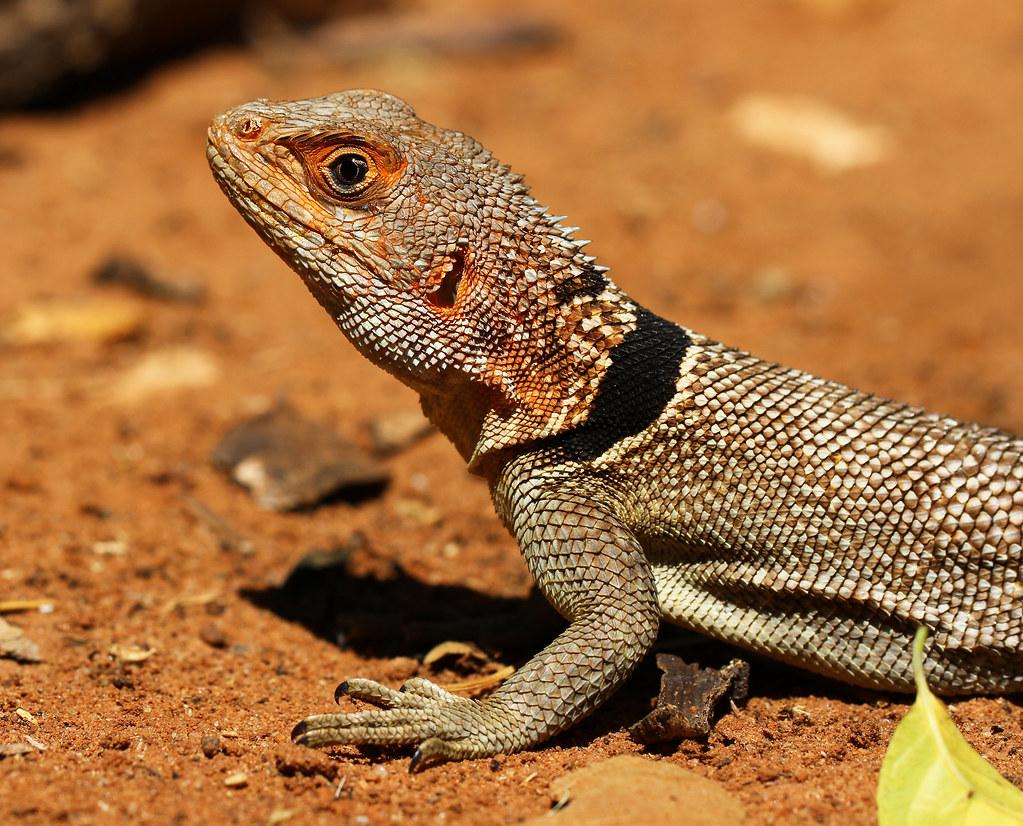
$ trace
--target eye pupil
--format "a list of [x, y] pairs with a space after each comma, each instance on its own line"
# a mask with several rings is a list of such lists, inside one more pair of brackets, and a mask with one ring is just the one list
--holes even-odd
[[335, 159], [331, 165], [331, 173], [337, 183], [343, 187], [352, 187], [362, 182], [367, 176], [370, 167], [365, 157], [356, 153], [344, 153]]

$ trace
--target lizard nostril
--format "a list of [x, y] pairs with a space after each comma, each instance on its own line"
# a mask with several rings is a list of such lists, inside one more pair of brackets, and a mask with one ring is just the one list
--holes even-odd
[[235, 119], [231, 125], [231, 129], [237, 138], [244, 140], [254, 140], [262, 134], [265, 124], [263, 118], [255, 115], [242, 115]]

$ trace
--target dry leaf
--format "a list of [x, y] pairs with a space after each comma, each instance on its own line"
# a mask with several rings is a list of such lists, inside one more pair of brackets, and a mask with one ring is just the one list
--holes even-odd
[[660, 690], [656, 706], [650, 713], [630, 728], [630, 733], [637, 741], [646, 744], [675, 741], [706, 736], [710, 731], [715, 714], [726, 696], [734, 701], [744, 699], [748, 693], [749, 663], [735, 658], [722, 668], [704, 668], [684, 661], [676, 655], [661, 653], [656, 656], [657, 667], [663, 671]]
[[893, 138], [883, 126], [858, 123], [841, 111], [827, 103], [803, 96], [779, 96], [755, 94], [741, 98], [731, 110], [731, 121], [738, 134], [749, 142], [780, 153], [804, 158], [812, 162], [823, 172], [836, 173], [879, 163], [891, 155], [893, 148]]
[[265, 509], [281, 511], [313, 506], [342, 491], [361, 495], [381, 492], [390, 475], [386, 468], [324, 424], [307, 419], [291, 406], [282, 403], [274, 410], [242, 421], [227, 432], [215, 448], [211, 460], [215, 467], [229, 474], [235, 481], [249, 489], [259, 505]]
[[109, 397], [117, 403], [132, 403], [141, 401], [155, 395], [186, 389], [206, 387], [214, 384], [220, 379], [221, 371], [215, 360], [209, 353], [193, 347], [182, 346], [166, 348], [146, 354], [133, 366], [123, 373], [110, 390]]
[[0, 619], [0, 657], [5, 657], [23, 663], [34, 663], [43, 661], [37, 644], [25, 636], [20, 628]]
[[431, 665], [446, 657], [466, 657], [475, 659], [482, 663], [488, 662], [490, 658], [485, 652], [473, 643], [456, 641], [445, 641], [433, 647], [423, 658], [423, 665]]
[[20, 718], [28, 723], [38, 730], [39, 724], [33, 715], [23, 708], [20, 707], [15, 710], [15, 714]]
[[105, 344], [131, 337], [142, 330], [145, 318], [143, 311], [137, 302], [111, 298], [86, 298], [75, 300], [21, 305], [3, 330], [3, 338], [15, 345], [30, 345], [69, 340]]
[[447, 690], [454, 692], [471, 692], [490, 688], [498, 685], [513, 674], [516, 670], [514, 666], [509, 665], [501, 668], [491, 674], [458, 682], [448, 684], [443, 687]]

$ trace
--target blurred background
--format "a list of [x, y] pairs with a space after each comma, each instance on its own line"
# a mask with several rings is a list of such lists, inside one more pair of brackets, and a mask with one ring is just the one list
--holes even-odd
[[[334, 498], [314, 514], [261, 509], [215, 467], [210, 454], [236, 423], [286, 401], [371, 452], [376, 424], [415, 415], [416, 396], [358, 357], [300, 284], [245, 225], [213, 183], [204, 156], [206, 126], [214, 113], [250, 99], [310, 97], [352, 87], [378, 87], [407, 99], [425, 119], [470, 133], [519, 171], [552, 213], [565, 214], [620, 285], [653, 311], [756, 354], [869, 390], [1017, 432], [1023, 431], [1023, 276], [1023, 5], [1016, 0], [817, 0], [447, 1], [269, 0], [0, 0], [0, 585], [0, 597], [49, 600], [55, 611], [17, 620], [40, 645], [42, 663], [30, 669], [0, 658], [0, 742], [20, 734], [15, 707], [35, 714], [50, 751], [0, 777], [0, 800], [21, 800], [39, 818], [95, 811], [97, 795], [125, 818], [145, 805], [169, 820], [179, 804], [156, 795], [163, 778], [183, 775], [197, 793], [221, 794], [224, 772], [241, 769], [270, 777], [235, 798], [236, 812], [262, 819], [275, 807], [329, 805], [319, 770], [275, 772], [274, 756], [295, 718], [324, 705], [342, 671], [396, 680], [427, 669], [399, 645], [374, 654], [285, 622], [251, 594], [279, 587], [306, 552], [344, 548], [359, 577], [405, 575], [429, 587], [460, 586], [495, 599], [522, 599], [531, 581], [493, 513], [487, 492], [438, 436], [375, 451], [377, 474], [391, 483], [368, 499]], [[872, 822], [873, 778], [889, 727], [880, 711], [859, 760], [820, 760], [827, 731], [812, 727], [783, 754], [765, 740], [714, 770], [766, 819]], [[546, 806], [543, 785], [499, 796], [486, 769], [439, 769], [431, 782], [475, 781], [467, 799], [492, 807], [464, 822], [499, 822]], [[374, 805], [414, 820], [437, 811], [415, 797], [423, 789], [395, 773]], [[217, 726], [236, 732], [225, 757], [194, 764], [199, 739]], [[847, 740], [864, 709], [837, 701], [826, 704], [829, 727]], [[160, 652], [133, 667], [109, 650], [114, 643]], [[525, 777], [536, 760], [564, 761], [557, 749], [509, 761]], [[561, 748], [584, 749], [609, 730], [611, 717]], [[781, 765], [800, 782], [764, 786], [755, 779]], [[57, 760], [74, 752], [85, 775]], [[594, 748], [626, 748], [610, 734]]]

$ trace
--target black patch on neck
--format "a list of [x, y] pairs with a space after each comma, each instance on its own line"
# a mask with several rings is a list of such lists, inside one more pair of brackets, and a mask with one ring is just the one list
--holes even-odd
[[611, 353], [611, 362], [594, 397], [588, 418], [580, 425], [543, 441], [538, 447], [555, 449], [562, 458], [578, 461], [587, 461], [597, 458], [623, 439], [637, 434], [657, 420], [675, 395], [682, 362], [691, 342], [683, 329], [643, 308], [638, 308], [636, 326]]
[[594, 297], [600, 294], [607, 287], [607, 281], [601, 273], [591, 268], [587, 268], [577, 275], [572, 275], [557, 283], [554, 288], [554, 294], [559, 304], [565, 304], [575, 296], [582, 295]]

